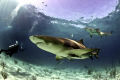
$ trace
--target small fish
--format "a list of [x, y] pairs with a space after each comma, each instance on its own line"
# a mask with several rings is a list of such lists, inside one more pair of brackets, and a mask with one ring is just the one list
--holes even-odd
[[73, 37], [73, 34], [71, 34], [71, 37]]

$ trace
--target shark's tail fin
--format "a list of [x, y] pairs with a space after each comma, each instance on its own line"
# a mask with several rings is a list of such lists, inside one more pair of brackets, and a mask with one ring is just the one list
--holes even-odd
[[108, 35], [112, 35], [110, 34], [114, 31], [112, 31], [108, 33]]

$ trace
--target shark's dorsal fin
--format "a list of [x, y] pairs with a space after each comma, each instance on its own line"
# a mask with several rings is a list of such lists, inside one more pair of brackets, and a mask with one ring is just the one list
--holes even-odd
[[83, 38], [78, 41], [78, 42], [83, 44], [84, 46]]

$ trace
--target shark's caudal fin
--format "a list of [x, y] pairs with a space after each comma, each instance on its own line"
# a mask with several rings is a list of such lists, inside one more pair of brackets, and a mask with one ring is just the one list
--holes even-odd
[[108, 35], [112, 35], [110, 34], [114, 31], [112, 31], [108, 33]]

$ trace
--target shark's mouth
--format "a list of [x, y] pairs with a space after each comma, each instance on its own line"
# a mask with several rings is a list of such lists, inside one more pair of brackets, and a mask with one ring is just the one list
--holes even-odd
[[36, 45], [42, 43], [44, 42], [37, 42]]

